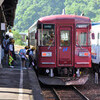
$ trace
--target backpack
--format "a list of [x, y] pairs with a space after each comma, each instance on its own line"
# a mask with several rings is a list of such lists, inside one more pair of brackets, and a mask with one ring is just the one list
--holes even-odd
[[29, 55], [30, 49], [27, 49], [29, 50], [25, 53], [28, 55]]
[[7, 54], [9, 51], [9, 44], [7, 44], [5, 48], [5, 53]]
[[19, 52], [19, 55], [22, 56], [23, 54], [23, 50], [22, 48]]

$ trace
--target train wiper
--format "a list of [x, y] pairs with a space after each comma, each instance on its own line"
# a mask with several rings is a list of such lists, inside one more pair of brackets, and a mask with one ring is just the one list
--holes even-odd
[[48, 48], [48, 50], [49, 50], [54, 42], [54, 38], [51, 44]]
[[83, 49], [81, 45], [79, 44], [79, 40], [78, 42], [78, 47], [79, 45], [81, 49]]

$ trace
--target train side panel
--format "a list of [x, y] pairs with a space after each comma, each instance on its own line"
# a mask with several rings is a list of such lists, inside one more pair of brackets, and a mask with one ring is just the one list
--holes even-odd
[[92, 63], [97, 64], [99, 64], [100, 62], [100, 25], [94, 25], [92, 26], [91, 35], [91, 51]]

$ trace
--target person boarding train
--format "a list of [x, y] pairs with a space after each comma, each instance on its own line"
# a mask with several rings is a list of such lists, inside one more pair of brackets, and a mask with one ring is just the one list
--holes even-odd
[[35, 49], [35, 47], [33, 47], [27, 51], [27, 55], [29, 56], [29, 69], [31, 69], [31, 65], [34, 66], [35, 65], [34, 62], [34, 53], [33, 53]]
[[27, 69], [25, 65], [27, 57], [26, 54], [26, 50], [30, 48], [27, 46], [26, 45], [24, 49], [20, 49], [22, 50], [21, 54], [22, 66], [23, 69]]

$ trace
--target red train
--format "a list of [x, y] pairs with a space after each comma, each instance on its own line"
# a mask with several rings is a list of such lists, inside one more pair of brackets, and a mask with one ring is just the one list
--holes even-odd
[[36, 58], [38, 70], [39, 78], [40, 81], [46, 84], [55, 85], [80, 85], [85, 84], [88, 79], [89, 73], [88, 75], [87, 69], [90, 68], [91, 68], [91, 55], [90, 36], [91, 22], [89, 18], [88, 17], [73, 15], [51, 15], [53, 16], [48, 16], [41, 18], [30, 27], [28, 31], [29, 31], [29, 45], [35, 45], [36, 47]]

